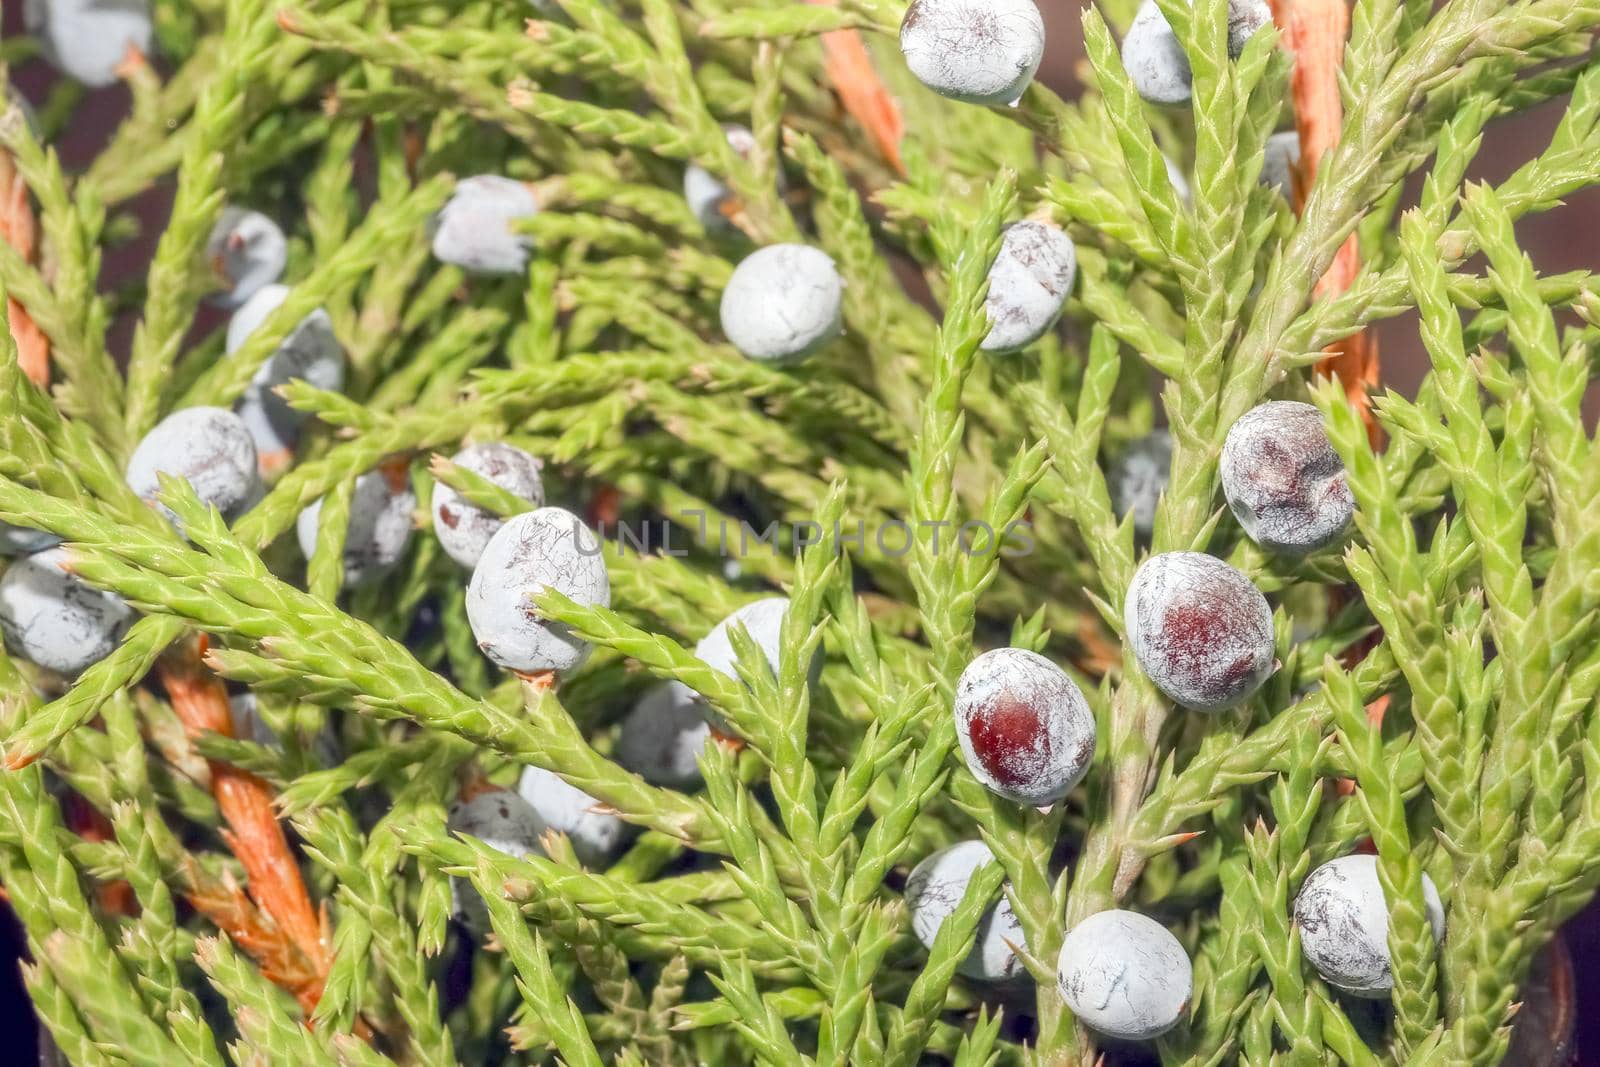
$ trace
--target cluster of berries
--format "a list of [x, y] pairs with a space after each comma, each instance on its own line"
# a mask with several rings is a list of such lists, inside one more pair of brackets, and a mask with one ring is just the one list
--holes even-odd
[[[514, 673], [571, 672], [590, 652], [584, 640], [538, 611], [532, 598], [550, 588], [588, 607], [609, 605], [610, 586], [601, 543], [576, 514], [545, 504], [540, 461], [508, 443], [488, 442], [466, 446], [451, 461], [527, 502], [531, 509], [504, 519], [438, 484], [431, 502], [433, 529], [447, 555], [471, 572], [465, 606], [473, 633], [487, 657]], [[1144, 560], [1125, 595], [1125, 635], [1138, 666], [1174, 703], [1198, 712], [1217, 713], [1248, 700], [1275, 669], [1273, 611], [1246, 574], [1203, 552], [1166, 552]], [[200, 498], [230, 520], [250, 507], [293, 454], [303, 418], [275, 390], [295, 378], [332, 391], [343, 387], [344, 357], [326, 312], [306, 315], [265, 361], [234, 411], [203, 407], [176, 411], [140, 441], [125, 470], [128, 487], [177, 523], [157, 499], [160, 475], [186, 479]], [[983, 786], [1010, 802], [1038, 806], [1060, 803], [1089, 772], [1096, 753], [1096, 718], [1079, 687], [1063, 669], [1028, 649], [1000, 648], [975, 658], [959, 679], [953, 712], [966, 767]], [[1354, 509], [1342, 465], [1311, 405], [1271, 401], [1247, 413], [1229, 432], [1220, 461], [1223, 492], [1244, 533], [1268, 550], [1307, 554], [1339, 540]], [[1090, 916], [1067, 932], [1057, 965], [1061, 996], [1085, 1024], [1114, 1038], [1153, 1039], [1180, 1021], [1192, 995], [1192, 965], [1180, 942], [1158, 922], [1132, 911], [1110, 910]], [[901, 23], [901, 47], [909, 69], [930, 88], [952, 99], [987, 105], [1017, 103], [1037, 71], [1044, 47], [1044, 23], [1033, 0], [914, 0]], [[72, 675], [112, 652], [135, 614], [129, 604], [74, 577], [48, 533], [4, 526], [0, 550], [19, 556], [0, 579], [0, 627], [10, 650], [48, 669]], [[759, 248], [740, 262], [722, 296], [721, 327], [728, 341], [749, 359], [784, 365], [813, 355], [840, 333], [845, 282], [828, 254], [803, 244]], [[1372, 856], [1347, 856], [1322, 865], [1306, 880], [1294, 908], [1306, 955], [1330, 984], [1359, 996], [1385, 996], [1391, 986], [1386, 907]], [[581, 862], [601, 864], [627, 841], [629, 825], [553, 772], [528, 766], [516, 791], [488, 789], [456, 806], [450, 826], [511, 855], [539, 852], [549, 830], [567, 833]], [[1046, 221], [1028, 219], [1009, 226], [989, 276], [987, 352], [1025, 349], [1055, 326], [1073, 286], [1077, 259], [1071, 237]], [[520, 274], [534, 247], [519, 225], [540, 211], [533, 188], [509, 177], [482, 175], [462, 180], [431, 226], [435, 257], [473, 274]], [[261, 213], [231, 206], [223, 212], [206, 250], [221, 287], [212, 301], [234, 312], [225, 347], [236, 353], [287, 298], [283, 230]], [[150, 48], [150, 13], [140, 0], [29, 1], [28, 22], [61, 69], [88, 85], [109, 84], [129, 51]], [[699, 695], [673, 681], [649, 691], [623, 724], [616, 751], [621, 762], [654, 783], [683, 789], [699, 781], [698, 754], [709, 736], [728, 729]], [[385, 467], [361, 475], [354, 488], [343, 560], [347, 585], [368, 583], [395, 567], [410, 541], [416, 501], [404, 470]], [[1139, 93], [1155, 104], [1182, 104], [1192, 95], [1188, 57], [1156, 2], [1145, 0], [1123, 41], [1123, 63]], [[929, 946], [991, 850], [969, 840], [929, 856], [912, 871], [906, 890], [913, 930]], [[749, 603], [712, 629], [694, 650], [703, 662], [736, 679], [733, 628], [747, 632], [776, 674], [787, 599]], [[1171, 439], [1159, 434], [1129, 450], [1112, 472], [1118, 505], [1148, 537], [1171, 456]], [[1008, 898], [985, 915], [961, 974], [1004, 984], [1026, 975], [1013, 947], [1024, 941]], [[684, 197], [707, 228], [723, 228], [738, 208], [727, 186], [697, 165], [685, 175]], [[1228, 49], [1234, 57], [1271, 17], [1264, 0], [1231, 0]], [[1289, 193], [1299, 142], [1281, 134], [1270, 143], [1263, 180]], [[300, 514], [296, 534], [308, 557], [316, 544], [320, 500]], [[484, 928], [482, 904], [458, 886], [458, 913], [470, 926]], [[1443, 913], [1431, 882], [1424, 885], [1435, 937], [1443, 937]], [[749, 129], [729, 126], [728, 143], [747, 156], [755, 144]]]

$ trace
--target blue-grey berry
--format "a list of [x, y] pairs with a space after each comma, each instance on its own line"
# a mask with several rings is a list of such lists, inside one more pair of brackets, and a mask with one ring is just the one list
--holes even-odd
[[[499, 515], [469, 503], [455, 490], [441, 482], [434, 486], [432, 504], [433, 528], [445, 552], [460, 565], [470, 569], [476, 566], [485, 546], [505, 522]], [[523, 450], [502, 442], [485, 442], [467, 446], [451, 458], [455, 465], [478, 475], [538, 507], [544, 503], [544, 493], [538, 460]]]
[[744, 259], [735, 270], [723, 294], [720, 307], [721, 328], [728, 340], [746, 356], [757, 361], [779, 363], [801, 359], [819, 350], [840, 333], [844, 283], [829, 255], [815, 248], [797, 244], [779, 244], [762, 248]]
[[[350, 588], [368, 584], [382, 577], [394, 568], [402, 558], [412, 535], [416, 499], [407, 473], [392, 466], [367, 472], [357, 478], [350, 503], [348, 528], [343, 551], [344, 587]], [[300, 513], [296, 525], [297, 541], [308, 560], [314, 552], [323, 499], [319, 499]]]
[[486, 545], [469, 584], [466, 600], [468, 620], [482, 650], [498, 665], [517, 672], [564, 671], [576, 668], [588, 657], [590, 646], [560, 623], [544, 618], [533, 602], [533, 596], [551, 587], [583, 606], [610, 606], [609, 580], [598, 539], [579, 517], [558, 507], [545, 507], [510, 518]]
[[1228, 48], [1230, 57], [1237, 59], [1241, 55], [1252, 37], [1260, 30], [1273, 21], [1272, 13], [1268, 0], [1229, 0], [1228, 11]]
[[[1377, 856], [1358, 854], [1333, 859], [1313, 870], [1304, 882], [1294, 902], [1294, 915], [1304, 955], [1327, 983], [1355, 997], [1387, 1000], [1394, 985], [1388, 939], [1389, 908], [1377, 868]], [[1431, 877], [1422, 875], [1422, 887], [1426, 912], [1435, 942], [1444, 939], [1446, 922], [1442, 903]]]
[[[300, 321], [259, 369], [235, 407], [247, 425], [264, 462], [293, 449], [307, 415], [290, 407], [274, 390], [297, 378], [326, 391], [342, 390], [345, 377], [345, 354], [333, 331], [331, 319], [324, 310], [318, 307]], [[226, 351], [232, 355], [288, 297], [291, 288], [274, 283], [262, 286], [234, 313], [227, 330]], [[281, 457], [267, 464], [271, 469], [282, 465]]]
[[1264, 597], [1247, 576], [1214, 556], [1193, 552], [1168, 552], [1148, 558], [1137, 570], [1127, 594], [1125, 609], [1126, 637], [1142, 669], [1167, 696], [1187, 709], [1216, 712], [1237, 705], [1252, 695], [1275, 669], [1273, 614]]
[[60, 538], [50, 533], [0, 522], [0, 556], [20, 556], [43, 550], [60, 542]]
[[1000, 250], [989, 272], [989, 286], [985, 306], [991, 329], [981, 344], [984, 351], [999, 353], [1016, 351], [1040, 339], [1058, 320], [1075, 281], [1076, 253], [1072, 239], [1059, 227], [1032, 220], [1023, 220], [1005, 228]]
[[616, 759], [622, 766], [658, 786], [680, 789], [696, 788], [702, 781], [699, 760], [711, 732], [695, 693], [678, 681], [667, 681], [655, 685], [644, 694], [622, 723], [616, 746]]
[[1273, 134], [1267, 139], [1262, 170], [1260, 176], [1261, 183], [1275, 188], [1287, 201], [1294, 203], [1294, 171], [1298, 167], [1301, 155], [1301, 146], [1299, 134], [1293, 130]]
[[602, 809], [600, 801], [552, 772], [539, 767], [525, 766], [519, 780], [518, 791], [549, 829], [566, 834], [579, 861], [587, 867], [600, 867], [613, 858], [630, 835], [631, 827], [618, 816]]
[[153, 31], [148, 0], [24, 0], [24, 22], [29, 33], [37, 37], [46, 58], [63, 73], [91, 89], [113, 85], [118, 79], [117, 71], [132, 49], [143, 55], [150, 53]]
[[[782, 630], [790, 602], [787, 597], [769, 597], [743, 606], [721, 621], [696, 644], [695, 655], [703, 662], [731, 678], [738, 679], [737, 656], [731, 639], [731, 627], [741, 625], [762, 653], [773, 676], [779, 671], [782, 642]], [[808, 668], [810, 683], [814, 687], [819, 679], [823, 660], [822, 651], [819, 647]], [[713, 728], [725, 732], [726, 724], [706, 705], [701, 708]]]
[[1132, 84], [1141, 97], [1152, 103], [1167, 106], [1185, 105], [1192, 96], [1192, 73], [1187, 55], [1167, 19], [1153, 0], [1144, 0], [1124, 36], [1121, 47], [1122, 62]]
[[1113, 464], [1109, 473], [1110, 489], [1116, 514], [1121, 518], [1132, 514], [1135, 533], [1147, 540], [1151, 536], [1159, 502], [1168, 485], [1172, 455], [1172, 439], [1169, 431], [1159, 427], [1148, 435], [1129, 444]]
[[1233, 513], [1251, 540], [1268, 549], [1297, 555], [1311, 552], [1339, 541], [1352, 519], [1355, 505], [1343, 463], [1328, 437], [1320, 410], [1307, 403], [1273, 400], [1259, 405], [1238, 419], [1225, 438], [1220, 461], [1220, 482]]
[[73, 676], [113, 652], [133, 619], [135, 613], [119, 595], [94, 588], [67, 571], [68, 554], [63, 548], [51, 548], [14, 560], [0, 577], [0, 631], [9, 652], [42, 667]]
[[1108, 910], [1091, 915], [1066, 934], [1059, 954], [1057, 978], [1062, 997], [1082, 1023], [1101, 1034], [1123, 1040], [1150, 1040], [1172, 1029], [1186, 1014], [1193, 991], [1192, 963], [1176, 937], [1162, 925], [1142, 914], [1121, 910]]
[[[971, 839], [934, 853], [917, 865], [907, 878], [904, 895], [913, 931], [925, 947], [931, 947], [938, 932], [960, 902], [974, 874], [995, 859], [989, 847], [981, 841]], [[1026, 977], [1027, 971], [1011, 946], [1024, 946], [1027, 942], [1007, 897], [1003, 895], [981, 918], [973, 948], [956, 969], [966, 978], [989, 982], [1010, 982]]]
[[[1188, 102], [1192, 94], [1192, 72], [1187, 54], [1155, 0], [1144, 0], [1123, 39], [1122, 50], [1123, 64], [1136, 90], [1149, 102], [1162, 105], [1180, 105]], [[1273, 20], [1267, 0], [1228, 0], [1228, 52], [1236, 60], [1255, 33]]]
[[432, 223], [432, 250], [437, 259], [476, 274], [519, 274], [525, 271], [533, 246], [532, 236], [514, 231], [514, 224], [537, 214], [540, 207], [531, 188], [525, 183], [498, 175], [480, 175], [461, 180]]
[[264, 286], [277, 282], [282, 275], [287, 261], [287, 240], [281, 228], [270, 218], [260, 212], [230, 205], [224, 209], [208, 239], [206, 250], [207, 259], [222, 288], [208, 297], [211, 304], [230, 309], [237, 308]]
[[[683, 184], [683, 194], [686, 202], [697, 219], [709, 230], [718, 230], [728, 227], [730, 220], [724, 212], [735, 196], [726, 184], [697, 163], [692, 162], [686, 167]], [[724, 124], [723, 129], [728, 144], [740, 157], [748, 158], [757, 146], [753, 132], [746, 127], [735, 124]]]
[[915, 0], [905, 11], [900, 32], [900, 46], [909, 71], [926, 86], [943, 96], [965, 102], [990, 105], [1014, 105], [1032, 81], [1043, 56], [1045, 40], [1044, 21], [1034, 0]]
[[[536, 811], [518, 793], [501, 789], [489, 789], [453, 807], [448, 818], [448, 827], [451, 832], [479, 839], [493, 850], [515, 858], [544, 854], [540, 839], [546, 828]], [[482, 936], [490, 927], [487, 910], [469, 879], [452, 876], [451, 883], [454, 917], [473, 932]]]
[[212, 407], [194, 407], [177, 411], [157, 424], [138, 444], [128, 462], [125, 481], [133, 491], [177, 526], [176, 516], [157, 500], [160, 474], [188, 481], [201, 501], [217, 508], [224, 518], [231, 521], [260, 499], [262, 491], [255, 446], [244, 420], [229, 410]]

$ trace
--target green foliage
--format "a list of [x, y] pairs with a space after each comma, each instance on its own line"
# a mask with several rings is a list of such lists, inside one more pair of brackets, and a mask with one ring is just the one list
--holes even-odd
[[[899, 1], [561, 0], [539, 19], [517, 3], [156, 1], [161, 68], [131, 68], [132, 109], [88, 167], [64, 168], [49, 140], [97, 105], [59, 89], [36, 135], [8, 102], [0, 138], [36, 210], [45, 254], [30, 260], [0, 241], [0, 288], [49, 338], [53, 379], [36, 389], [0, 331], [0, 520], [62, 536], [76, 573], [142, 612], [115, 652], [69, 680], [0, 653], [0, 877], [30, 942], [25, 978], [43, 1024], [74, 1064], [451, 1064], [457, 1062], [1093, 1065], [1100, 1040], [1074, 1020], [1052, 977], [1065, 931], [1107, 907], [1139, 908], [1172, 926], [1195, 961], [1195, 1003], [1156, 1047], [1166, 1063], [1498, 1064], [1531, 959], [1600, 886], [1600, 448], [1580, 409], [1600, 370], [1600, 295], [1590, 274], [1540, 275], [1513, 228], [1600, 176], [1600, 7], [1590, 0], [1358, 1], [1343, 79], [1348, 115], [1299, 216], [1258, 180], [1268, 134], [1291, 125], [1290, 58], [1271, 29], [1229, 59], [1224, 0], [1164, 5], [1192, 60], [1192, 111], [1158, 114], [1134, 92], [1115, 43], [1133, 4], [1084, 10], [1087, 92], [1067, 103], [1036, 83], [1014, 110], [951, 104], [914, 82], [894, 47]], [[427, 499], [435, 482], [502, 516], [529, 503], [443, 458], [464, 442], [506, 440], [543, 458], [550, 502], [673, 530], [671, 552], [607, 542], [611, 607], [581, 606], [552, 591], [530, 606], [596, 647], [556, 688], [499, 674], [478, 652], [463, 602], [467, 579], [432, 538]], [[325, 308], [349, 359], [346, 390], [280, 389], [309, 422], [293, 462], [231, 530], [180, 482], [165, 486], [186, 540], [125, 489], [120, 472], [138, 437], [177, 407], [232, 404], [303, 316]], [[1192, 549], [1229, 559], [1273, 598], [1281, 667], [1243, 707], [1206, 717], [1172, 706], [1124, 649], [1123, 598], [1144, 553]], [[963, 765], [950, 710], [956, 679], [975, 653], [1008, 643], [1041, 651], [1081, 681], [1100, 728], [1086, 784], [1045, 812], [989, 794]], [[1314, 400], [1347, 469], [1357, 516], [1347, 543], [1299, 560], [1266, 554], [1243, 537], [1218, 494], [1220, 444], [1236, 418], [1266, 398]], [[230, 914], [253, 914], [210, 776], [229, 763], [273, 787], [313, 899], [330, 920], [331, 969], [309, 1011]], [[748, 362], [721, 337], [717, 304], [734, 266], [757, 245], [802, 240], [828, 251], [846, 281], [843, 336], [802, 365]], [[1292, 902], [1310, 869], [1371, 839], [1390, 910], [1391, 1006], [1357, 1013], [1303, 958]], [[558, 834], [524, 857], [448, 831], [445, 813], [462, 790], [512, 785], [522, 766], [550, 770], [640, 831], [608, 866], [585, 868]], [[1007, 223], [1052, 220], [1076, 240], [1080, 268], [1065, 327], [1015, 355], [984, 354], [986, 278]], [[231, 355], [205, 313], [206, 240], [225, 203], [262, 209], [290, 233], [289, 298]], [[427, 225], [460, 177], [489, 172], [530, 182], [543, 210], [523, 227], [538, 249], [524, 278], [470, 277], [430, 256]], [[663, 679], [694, 689], [729, 731], [706, 746], [699, 789], [655, 786], [615, 760], [620, 719]], [[1323, 348], [1415, 308], [1431, 370], [1414, 397], [1376, 396], [1379, 448], [1340, 384], [1314, 376]], [[411, 470], [421, 526], [400, 566], [375, 587], [340, 591], [355, 478], [392, 460]], [[186, 737], [157, 673], [163, 654], [195, 633], [208, 635], [207, 668], [254, 694], [275, 739]], [[858, 31], [906, 121], [903, 176], [834, 95], [825, 34]], [[975, 837], [995, 853], [926, 950], [908, 924], [903, 876], [934, 849]], [[1547, 148], [1495, 186], [1465, 181], [1490, 121], [1559, 96], [1567, 109]], [[1173, 433], [1172, 474], [1148, 539], [1118, 510], [1106, 470], [1156, 422]], [[737, 682], [690, 651], [729, 612], [778, 590], [791, 598], [775, 672], [741, 629]], [[1020, 922], [1030, 982], [999, 990], [957, 972], [1002, 893]], [[145, 274], [97, 289], [107, 254], [153, 220], [136, 198], [160, 181], [176, 191]], [[691, 161], [731, 189], [730, 222], [708, 226], [677, 192]], [[1313, 301], [1313, 288], [1352, 233], [1365, 261], [1348, 290]], [[1027, 529], [1028, 552], [956, 537], [972, 522]], [[483, 896], [492, 937], [450, 922], [453, 892]], [[69, 789], [112, 828], [90, 841], [62, 816]], [[1423, 905], [1424, 874], [1445, 898], [1448, 934], [1435, 946]], [[295, 517], [326, 497], [310, 560], [296, 555]], [[136, 311], [130, 353], [114, 355], [107, 324]], [[754, 130], [754, 150], [734, 152], [722, 124]], [[126, 883], [137, 910], [109, 906], [111, 884]]]

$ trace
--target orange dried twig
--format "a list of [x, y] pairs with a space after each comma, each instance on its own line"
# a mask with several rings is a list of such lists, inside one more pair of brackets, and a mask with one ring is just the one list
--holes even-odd
[[[1344, 0], [1272, 0], [1275, 20], [1295, 61], [1291, 85], [1302, 155], [1294, 177], [1296, 209], [1301, 211], [1323, 157], [1339, 140], [1343, 119], [1339, 80], [1350, 19]], [[1376, 337], [1369, 331], [1362, 331], [1332, 345], [1318, 367], [1319, 374], [1339, 377], [1348, 398], [1376, 443], [1378, 431], [1371, 409], [1371, 390], [1379, 381], [1379, 355]], [[1361, 268], [1357, 236], [1350, 235], [1313, 291], [1319, 299], [1347, 291]]]
[[[854, 29], [840, 29], [822, 34], [826, 69], [846, 111], [866, 129], [884, 158], [899, 175], [906, 173], [900, 151], [904, 130], [903, 118], [898, 104], [878, 76], [860, 33]], [[837, 0], [807, 0], [814, 5], [834, 6]]]
[[[213, 793], [228, 827], [223, 837], [246, 871], [250, 895], [274, 927], [255, 930], [252, 938], [237, 938], [270, 976], [293, 992], [308, 1012], [316, 1004], [332, 961], [325, 916], [319, 916], [313, 907], [273, 805], [273, 788], [252, 774], [218, 761], [209, 761]], [[203, 664], [204, 638], [180, 645], [162, 659], [158, 669], [173, 708], [191, 737], [211, 730], [228, 737], [234, 733], [226, 688]], [[220, 915], [229, 915], [238, 910], [223, 891], [210, 902]]]
[[[37, 234], [34, 216], [28, 202], [28, 191], [9, 154], [0, 151], [0, 237], [14, 249], [24, 261], [32, 260]], [[11, 332], [17, 346], [19, 365], [30, 380], [42, 388], [47, 384], [49, 376], [49, 341], [19, 302], [8, 296], [7, 307]]]

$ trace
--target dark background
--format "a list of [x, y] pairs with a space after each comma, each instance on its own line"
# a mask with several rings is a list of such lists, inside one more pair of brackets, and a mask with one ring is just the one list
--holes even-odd
[[[1541, 274], [1594, 268], [1596, 240], [1600, 238], [1600, 187], [1575, 194], [1562, 210], [1525, 218], [1517, 227], [1522, 244]], [[1476, 181], [1500, 182], [1545, 147], [1566, 105], [1559, 100], [1491, 126], [1469, 176]], [[1575, 966], [1580, 1063], [1600, 1065], [1600, 957], [1600, 907], [1597, 903], [1567, 926], [1565, 935]], [[34, 1031], [32, 1013], [16, 967], [2, 960], [21, 960], [24, 950], [19, 928], [6, 908], [0, 916], [0, 1032], [8, 1036], [0, 1052], [0, 1066], [36, 1062], [30, 1039]], [[127, 109], [127, 93], [119, 87], [92, 94], [78, 112], [78, 120], [55, 144], [69, 170], [86, 165]], [[1077, 95], [1074, 72], [1082, 57], [1077, 4], [1041, 3], [1052, 47], [1039, 76], [1062, 95]], [[1417, 338], [1414, 312], [1379, 325], [1384, 384], [1411, 396], [1427, 369], [1427, 359]], [[106, 253], [104, 269], [107, 279], [144, 271], [170, 205], [171, 189], [162, 186], [132, 204], [147, 226], [138, 239]], [[36, 105], [46, 97], [53, 77], [44, 64], [35, 60], [12, 71], [14, 84]], [[3, 34], [20, 33], [20, 3], [3, 4]], [[1590, 387], [1587, 408], [1591, 424], [1600, 410], [1600, 385]], [[119, 322], [113, 344], [124, 345], [132, 324]]]

